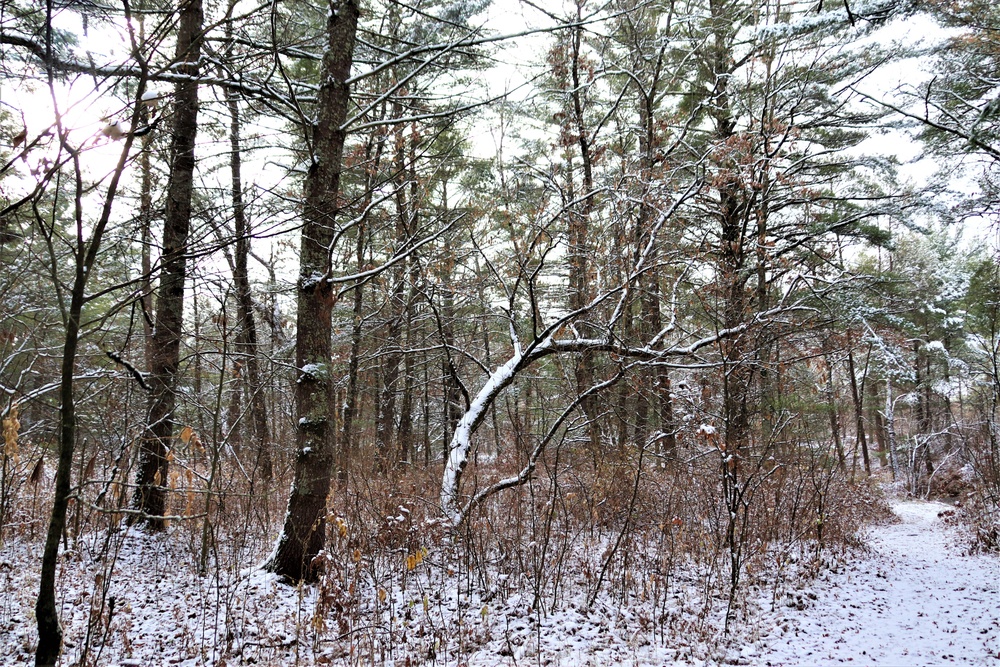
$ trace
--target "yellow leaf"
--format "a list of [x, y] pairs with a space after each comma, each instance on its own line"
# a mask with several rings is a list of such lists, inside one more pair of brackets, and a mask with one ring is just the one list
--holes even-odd
[[318, 614], [314, 614], [311, 623], [312, 627], [316, 632], [321, 633], [326, 630], [326, 623], [324, 618], [322, 614], [316, 613]]
[[378, 592], [378, 598], [379, 602], [385, 602], [386, 598], [387, 598], [387, 594], [385, 590], [379, 587]]

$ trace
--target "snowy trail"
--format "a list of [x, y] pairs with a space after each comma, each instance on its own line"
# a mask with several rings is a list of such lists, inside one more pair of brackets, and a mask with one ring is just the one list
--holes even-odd
[[850, 664], [910, 667], [947, 664], [1000, 665], [1000, 559], [990, 555], [963, 556], [956, 533], [942, 522], [937, 513], [950, 509], [946, 504], [910, 501], [897, 504], [893, 509], [903, 522], [872, 528], [870, 543], [872, 555], [848, 566], [846, 571], [812, 587], [817, 600], [804, 611], [790, 611], [777, 618], [777, 625], [757, 642], [753, 664], [779, 666]]

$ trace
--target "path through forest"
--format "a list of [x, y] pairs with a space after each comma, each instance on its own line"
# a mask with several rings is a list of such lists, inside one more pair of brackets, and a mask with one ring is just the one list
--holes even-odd
[[953, 664], [1000, 665], [1000, 559], [993, 555], [966, 555], [964, 545], [969, 544], [938, 515], [952, 508], [937, 502], [904, 501], [892, 507], [902, 522], [870, 528], [870, 556], [853, 561], [840, 573], [814, 585], [810, 592], [817, 596], [804, 611], [789, 610], [775, 618], [775, 626], [742, 655], [759, 665], [859, 665], [906, 666]]

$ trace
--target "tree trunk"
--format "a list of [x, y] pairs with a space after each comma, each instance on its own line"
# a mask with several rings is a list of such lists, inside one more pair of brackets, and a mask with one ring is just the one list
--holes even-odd
[[878, 389], [876, 383], [869, 381], [866, 385], [866, 392], [868, 396], [868, 403], [869, 419], [873, 426], [876, 449], [876, 455], [879, 460], [881, 469], [887, 467], [887, 442], [885, 421], [881, 412], [877, 409], [878, 401]]
[[399, 426], [397, 435], [399, 451], [399, 463], [405, 463], [413, 461], [413, 395], [415, 388], [414, 365], [414, 354], [408, 350], [414, 347], [415, 330], [414, 316], [416, 293], [416, 286], [419, 280], [419, 267], [416, 261], [410, 261], [409, 279], [410, 285], [405, 310], [405, 337], [406, 347], [404, 351], [403, 376], [403, 390], [400, 403], [400, 411]]
[[203, 38], [203, 13], [201, 0], [186, 0], [179, 5], [180, 16], [176, 49], [177, 71], [193, 77], [175, 85], [174, 122], [171, 141], [171, 162], [163, 236], [162, 266], [157, 295], [155, 327], [153, 332], [150, 377], [151, 392], [148, 409], [146, 432], [142, 438], [133, 505], [143, 513], [142, 522], [151, 531], [165, 530], [166, 499], [168, 468], [167, 454], [172, 437], [182, 330], [187, 247], [190, 225], [198, 109], [198, 66]]
[[[729, 557], [729, 592], [725, 628], [728, 633], [734, 612], [736, 595], [742, 571], [744, 539], [748, 518], [743, 496], [743, 461], [752, 443], [750, 420], [753, 376], [753, 342], [750, 335], [760, 335], [760, 331], [743, 331], [721, 343], [724, 436], [721, 448], [720, 471], [723, 497], [728, 515], [725, 527], [724, 545]], [[716, 251], [716, 258], [722, 325], [726, 330], [746, 325], [750, 319], [751, 295], [748, 289], [749, 268], [748, 227], [753, 195], [743, 190], [731, 174], [734, 166], [724, 154], [713, 166], [718, 175], [717, 201], [712, 202], [719, 225], [719, 246]], [[706, 45], [705, 64], [710, 75], [707, 85], [713, 89], [710, 114], [714, 127], [713, 138], [716, 146], [724, 146], [735, 137], [736, 126], [728, 88], [734, 68], [731, 19], [725, 15], [727, 6], [711, 2], [712, 38]]]
[[294, 468], [294, 478], [283, 528], [273, 555], [266, 564], [266, 568], [294, 582], [314, 578], [319, 573], [310, 565], [325, 544], [326, 501], [330, 489], [335, 456], [330, 425], [332, 382], [331, 372], [333, 287], [329, 280], [332, 272], [331, 251], [335, 233], [334, 219], [339, 209], [338, 199], [346, 131], [343, 126], [347, 118], [350, 94], [347, 80], [350, 75], [359, 10], [355, 0], [343, 0], [332, 4], [328, 17], [328, 41], [322, 62], [317, 117], [311, 142], [315, 153], [306, 179], [297, 302], [296, 365], [299, 373], [295, 390], [298, 450]]
[[[75, 271], [68, 307], [62, 313], [65, 336], [61, 361], [59, 392], [60, 406], [58, 454], [53, 501], [42, 557], [35, 609], [38, 637], [35, 658], [35, 667], [54, 667], [60, 655], [63, 637], [55, 591], [59, 542], [65, 531], [70, 492], [77, 424], [74, 390], [74, 375], [79, 344], [82, 313], [86, 300], [86, 287], [99, 253], [104, 233], [110, 218], [121, 176], [125, 168], [134, 141], [131, 135], [126, 138], [108, 187], [99, 218], [92, 226], [89, 247], [84, 241], [83, 179], [78, 151], [72, 151], [67, 144], [67, 136], [57, 115], [58, 133], [62, 149], [71, 154], [75, 180], [74, 220], [76, 228], [76, 243], [73, 250]], [[51, 56], [52, 24], [52, 3], [48, 3], [45, 27], [47, 50]], [[48, 73], [50, 90], [55, 82], [51, 68]], [[139, 91], [145, 88], [145, 79], [139, 81]], [[56, 283], [52, 288], [61, 290]], [[133, 123], [138, 115], [133, 113]]]
[[151, 233], [152, 209], [152, 179], [150, 149], [152, 135], [147, 135], [142, 138], [142, 151], [139, 158], [141, 178], [140, 185], [140, 205], [139, 216], [140, 220], [141, 250], [140, 305], [142, 311], [143, 337], [143, 349], [146, 372], [151, 371], [153, 363], [153, 346], [152, 339], [153, 329], [152, 320], [154, 307], [153, 300], [151, 254], [152, 237]]
[[[348, 381], [342, 416], [342, 426], [337, 454], [337, 482], [342, 485], [347, 483], [352, 454], [356, 448], [357, 435], [354, 427], [355, 419], [359, 411], [359, 372], [363, 326], [364, 282], [354, 286], [353, 293], [351, 344], [348, 365]], [[365, 161], [369, 166], [366, 172], [366, 187], [361, 209], [368, 210], [374, 195], [376, 179], [381, 162], [385, 142], [381, 137], [369, 141], [366, 146]], [[363, 218], [356, 227], [356, 237], [355, 254], [356, 272], [361, 273], [365, 268], [366, 224]]]
[[[580, 309], [588, 303], [591, 297], [591, 286], [589, 278], [589, 233], [590, 220], [594, 207], [594, 186], [592, 149], [587, 130], [582, 95], [583, 84], [580, 73], [583, 27], [578, 27], [573, 30], [571, 37], [572, 50], [570, 63], [572, 112], [575, 132], [583, 170], [582, 180], [583, 202], [570, 210], [569, 235], [569, 309], [574, 310]], [[594, 396], [589, 396], [582, 402], [581, 407], [588, 420], [589, 445], [596, 456], [600, 444], [600, 429], [597, 419], [599, 408]], [[594, 383], [593, 354], [585, 352], [580, 355], [574, 371], [577, 395], [582, 394]], [[577, 18], [581, 20], [582, 3], [577, 4]], [[572, 183], [573, 177], [571, 165], [566, 175]]]
[[[442, 455], [446, 465], [450, 452], [450, 445], [464, 411], [462, 403], [461, 387], [451, 352], [455, 344], [454, 324], [455, 314], [454, 294], [451, 281], [455, 265], [455, 256], [450, 236], [446, 236], [443, 246], [443, 257], [440, 263], [439, 278], [441, 285], [440, 314], [438, 327], [443, 349], [442, 359], [443, 443]], [[447, 180], [442, 183], [441, 208], [443, 212], [449, 211]]]
[[885, 424], [889, 459], [893, 481], [897, 479], [898, 470], [896, 454], [896, 444], [894, 414], [894, 401], [892, 395], [891, 381], [886, 378]]
[[[348, 364], [348, 382], [343, 413], [343, 422], [338, 455], [337, 474], [340, 485], [346, 483], [355, 441], [354, 421], [358, 405], [359, 385], [358, 381], [363, 323], [363, 285], [359, 284], [354, 287], [353, 311], [350, 354]], [[357, 229], [356, 259], [358, 272], [362, 271], [364, 256], [364, 246], [365, 228], [362, 222]]]
[[[390, 299], [390, 318], [385, 331], [385, 343], [388, 347], [382, 359], [381, 376], [381, 388], [376, 425], [376, 469], [381, 470], [395, 465], [394, 439], [396, 407], [397, 385], [402, 354], [400, 339], [402, 327], [404, 286], [401, 272], [397, 270], [393, 272], [394, 287]], [[397, 267], [404, 263], [400, 262]]]
[[450, 275], [443, 286], [442, 293], [441, 315], [443, 320], [441, 328], [442, 345], [446, 348], [442, 360], [443, 388], [444, 447], [443, 455], [446, 460], [450, 452], [449, 445], [456, 431], [463, 413], [462, 396], [457, 374], [450, 352], [455, 343], [453, 326], [454, 312], [454, 296], [450, 286]]
[[[415, 306], [418, 286], [420, 279], [420, 264], [412, 257], [407, 260], [409, 266], [408, 275], [409, 284], [405, 308], [405, 337], [406, 345], [403, 351], [404, 362], [403, 367], [404, 386], [400, 404], [399, 430], [397, 434], [400, 463], [412, 462], [413, 450], [413, 395], [415, 378], [414, 373], [414, 354], [409, 350], [413, 347]], [[408, 147], [409, 199], [409, 216], [406, 222], [407, 236], [413, 235], [419, 227], [418, 215], [419, 211], [418, 205], [419, 187], [416, 169], [419, 134], [414, 127], [409, 136]], [[489, 356], [487, 348], [487, 361]]]
[[917, 422], [918, 432], [925, 436], [923, 459], [926, 474], [929, 480], [934, 471], [931, 452], [931, 439], [932, 427], [931, 404], [932, 390], [929, 378], [929, 360], [926, 355], [921, 353], [921, 341], [914, 341], [913, 345], [914, 353], [914, 364], [916, 385], [915, 390], [918, 398], [917, 403]]
[[[230, 117], [230, 150], [231, 192], [236, 238], [233, 276], [237, 301], [238, 329], [236, 348], [242, 362], [241, 377], [248, 404], [256, 449], [256, 467], [264, 481], [271, 481], [273, 474], [272, 449], [271, 435], [265, 398], [264, 384], [259, 359], [258, 334], [253, 313], [253, 307], [248, 268], [251, 234], [247, 221], [242, 193], [240, 123], [238, 100], [234, 92], [230, 91], [226, 94]], [[227, 27], [227, 36], [231, 37], [231, 22]]]
[[[394, 448], [397, 388], [403, 354], [400, 342], [406, 310], [405, 295], [405, 262], [398, 262], [391, 272], [392, 290], [389, 300], [389, 313], [384, 339], [387, 349], [382, 358], [381, 387], [376, 432], [377, 467], [396, 466], [398, 455]], [[409, 235], [412, 202], [408, 202], [407, 174], [405, 137], [402, 125], [397, 125], [394, 135], [395, 145], [393, 169], [396, 175], [395, 203], [396, 207], [396, 248], [402, 248]], [[392, 117], [399, 118], [403, 113], [401, 105], [395, 104]]]
[[825, 351], [823, 359], [825, 368], [826, 392], [825, 390], [828, 406], [831, 432], [838, 460], [838, 465], [842, 472], [846, 470], [846, 458], [841, 438], [839, 413], [833, 379], [833, 365], [828, 351]]
[[[852, 342], [849, 336], [848, 343], [848, 368], [855, 415], [855, 421], [857, 442], [861, 450], [865, 472], [870, 475], [870, 459], [864, 425], [862, 393], [859, 390], [856, 374], [856, 369], [853, 352], [851, 348]], [[856, 457], [854, 460], [856, 465]]]
[[56, 475], [54, 501], [42, 561], [39, 593], [36, 603], [36, 613], [39, 641], [36, 653], [36, 666], [54, 666], [61, 650], [62, 634], [55, 596], [55, 581], [59, 541], [66, 525], [66, 517], [70, 492], [71, 472], [75, 445], [76, 421], [73, 378], [79, 338], [80, 321], [84, 300], [84, 291], [88, 273], [81, 273], [82, 264], [78, 255], [77, 274], [66, 324], [66, 331], [62, 360], [60, 392], [60, 425], [59, 456]]

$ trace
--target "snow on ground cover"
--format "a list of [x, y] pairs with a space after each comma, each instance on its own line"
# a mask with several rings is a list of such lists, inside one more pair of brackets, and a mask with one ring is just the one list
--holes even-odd
[[[64, 665], [78, 661], [90, 630], [90, 663], [105, 666], [216, 665], [424, 665], [492, 667], [538, 664], [569, 667], [616, 665], [875, 665], [1000, 664], [1000, 572], [996, 556], [965, 556], [955, 541], [960, 537], [936, 516], [949, 507], [936, 503], [902, 502], [894, 508], [902, 523], [872, 527], [868, 533], [870, 553], [824, 572], [803, 590], [789, 590], [789, 582], [761, 586], [751, 600], [750, 621], [727, 639], [721, 632], [725, 601], [714, 593], [706, 600], [703, 580], [696, 569], [679, 568], [658, 594], [608, 595], [615, 582], [609, 581], [588, 608], [588, 578], [574, 570], [563, 577], [556, 607], [544, 591], [540, 610], [527, 582], [509, 580], [497, 562], [483, 583], [439, 549], [412, 563], [401, 557], [348, 559], [332, 564], [337, 574], [318, 586], [290, 587], [259, 571], [209, 567], [207, 576], [197, 575], [197, 554], [177, 531], [155, 537], [132, 531], [91, 536], [61, 559], [59, 593], [67, 640]], [[33, 613], [41, 548], [17, 538], [0, 549], [0, 666], [31, 664], [35, 633]], [[248, 554], [232, 561], [257, 562]], [[107, 587], [103, 612], [100, 603], [102, 587]], [[767, 611], [776, 596], [779, 608]], [[582, 544], [585, 552], [601, 546]]]
[[[234, 642], [252, 652], [266, 646], [269, 656], [279, 656], [278, 661], [264, 664], [287, 664], [285, 658], [293, 655], [299, 621], [313, 607], [314, 590], [280, 585], [274, 576], [260, 572], [242, 578], [235, 572], [215, 571], [206, 576], [198, 576], [196, 558], [169, 536], [122, 530], [117, 533], [96, 535], [80, 541], [76, 548], [60, 556], [57, 594], [64, 634], [64, 647], [61, 665], [78, 665], [86, 645], [88, 664], [155, 667], [162, 665], [222, 665], [222, 653], [233, 647]], [[0, 665], [32, 665], [36, 634], [33, 606], [37, 592], [41, 546], [12, 539], [0, 552], [0, 588], [5, 592], [0, 607]]]
[[1000, 665], [1000, 560], [994, 555], [966, 555], [961, 547], [962, 535], [944, 524], [939, 515], [949, 511], [951, 507], [937, 502], [908, 501], [895, 503], [893, 510], [902, 522], [872, 527], [869, 538], [870, 556], [851, 562], [840, 574], [831, 574], [810, 589], [816, 600], [803, 610], [787, 610], [767, 619], [770, 625], [755, 644], [745, 648], [743, 654], [755, 664], [779, 666], [860, 664], [865, 665], [906, 666], [953, 664]]
[[[90, 633], [88, 665], [118, 666], [349, 665], [439, 665], [445, 667], [539, 664], [571, 666], [705, 664], [718, 652], [724, 609], [718, 599], [710, 611], [703, 608], [703, 582], [696, 571], [681, 572], [655, 597], [629, 595], [625, 602], [607, 592], [618, 584], [610, 580], [589, 609], [583, 572], [567, 573], [557, 607], [552, 607], [550, 593], [540, 606], [523, 580], [516, 586], [496, 569], [486, 586], [470, 585], [472, 576], [461, 568], [461, 559], [449, 558], [440, 550], [431, 552], [411, 571], [401, 559], [334, 564], [338, 574], [318, 586], [287, 586], [261, 571], [209, 570], [207, 576], [198, 576], [197, 554], [176, 530], [164, 536], [123, 530], [110, 536], [92, 535], [60, 559], [58, 593], [66, 640], [62, 665], [78, 664]], [[36, 636], [33, 611], [41, 546], [16, 538], [0, 549], [0, 580], [5, 594], [0, 605], [0, 666], [32, 664]], [[100, 604], [102, 587], [107, 586], [104, 607]]]

